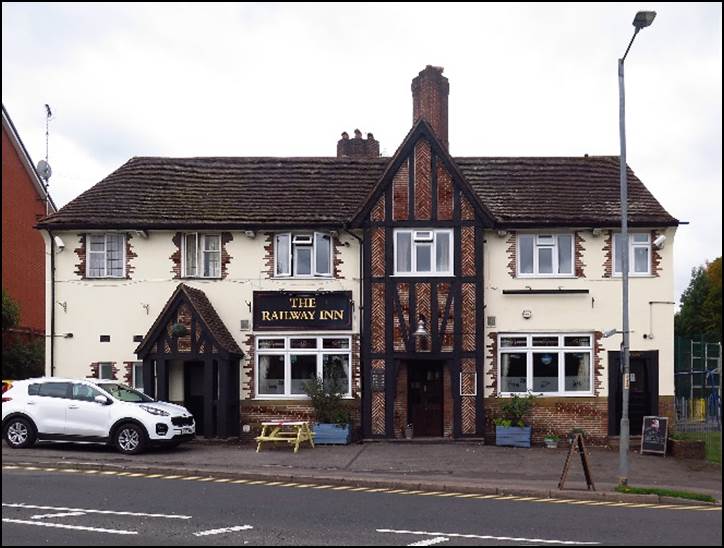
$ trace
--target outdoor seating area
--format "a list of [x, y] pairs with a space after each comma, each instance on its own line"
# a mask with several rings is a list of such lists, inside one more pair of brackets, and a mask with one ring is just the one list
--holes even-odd
[[261, 450], [262, 444], [267, 442], [276, 443], [283, 442], [294, 446], [294, 453], [297, 453], [301, 444], [308, 441], [312, 448], [314, 448], [314, 433], [310, 430], [309, 422], [305, 421], [279, 421], [273, 421], [263, 422], [261, 434], [254, 439], [257, 441], [257, 454]]

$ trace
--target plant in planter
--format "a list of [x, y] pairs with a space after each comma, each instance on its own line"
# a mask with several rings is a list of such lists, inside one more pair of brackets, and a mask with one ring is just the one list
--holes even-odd
[[554, 449], [558, 447], [558, 442], [560, 441], [560, 437], [554, 434], [549, 434], [544, 437], [544, 441], [547, 448], [549, 448]]
[[496, 429], [496, 445], [500, 446], [531, 447], [531, 427], [526, 424], [525, 417], [532, 408], [535, 397], [533, 394], [529, 394], [523, 397], [514, 395], [501, 406], [502, 417], [495, 419]]
[[351, 415], [349, 409], [344, 403], [343, 396], [346, 390], [342, 389], [342, 384], [333, 379], [323, 380], [316, 378], [307, 382], [304, 387], [306, 394], [310, 397], [315, 413], [316, 422], [313, 429], [315, 436], [314, 440], [315, 444], [348, 444], [351, 440]]

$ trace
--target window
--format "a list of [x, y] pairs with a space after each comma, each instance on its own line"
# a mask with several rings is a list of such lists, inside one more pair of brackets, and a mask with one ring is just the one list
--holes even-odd
[[64, 398], [69, 398], [70, 396], [71, 383], [59, 382], [49, 382], [40, 384], [38, 395], [43, 397]]
[[589, 334], [547, 334], [525, 335], [516, 334], [499, 336], [499, 373], [501, 394], [510, 394], [531, 392], [542, 395], [592, 395], [593, 337]]
[[315, 232], [315, 233], [294, 234], [290, 233], [277, 234], [275, 240], [275, 276], [316, 277], [328, 277], [332, 275], [332, 237], [328, 234]]
[[217, 234], [210, 234], [188, 233], [184, 235], [182, 242], [183, 272], [182, 277], [211, 278], [221, 278], [221, 236]]
[[[651, 242], [649, 233], [629, 233], [629, 273], [632, 275], [649, 275], [651, 263]], [[619, 233], [615, 233], [613, 241], [614, 255], [614, 274], [621, 275], [623, 268], [623, 235]]]
[[453, 265], [453, 233], [451, 229], [423, 230], [400, 229], [395, 231], [394, 236], [395, 275], [428, 275], [451, 276]]
[[328, 389], [336, 387], [347, 397], [351, 397], [351, 341], [349, 336], [305, 336], [259, 337], [257, 341], [257, 398], [275, 398], [288, 397], [299, 398], [306, 397], [304, 389], [306, 383], [315, 378], [321, 379]]
[[113, 368], [113, 362], [100, 362], [98, 368], [98, 379], [106, 380], [110, 380], [114, 379]]
[[86, 276], [90, 278], [123, 278], [125, 275], [125, 234], [119, 233], [108, 233], [106, 234], [87, 234], [87, 259]]
[[132, 378], [133, 388], [142, 392], [144, 388], [143, 383], [143, 361], [138, 361], [132, 363]]
[[550, 234], [546, 235], [522, 234], [518, 238], [518, 275], [523, 277], [530, 276], [552, 277], [559, 276], [573, 276], [574, 239], [572, 234]]
[[73, 399], [77, 400], [90, 402], [94, 402], [96, 396], [103, 395], [102, 393], [91, 386], [83, 384], [73, 384], [72, 397]]

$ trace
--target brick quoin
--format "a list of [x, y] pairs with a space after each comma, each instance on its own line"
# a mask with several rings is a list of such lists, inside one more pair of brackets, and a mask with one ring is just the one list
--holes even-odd
[[508, 246], [506, 250], [507, 255], [508, 259], [508, 272], [511, 278], [517, 278], [517, 232], [511, 232], [508, 238], [507, 243]]

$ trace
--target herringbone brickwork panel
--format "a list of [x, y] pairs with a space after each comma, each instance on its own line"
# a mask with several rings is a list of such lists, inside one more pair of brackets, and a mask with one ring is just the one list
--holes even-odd
[[462, 397], [462, 434], [476, 434], [476, 407], [475, 405], [476, 397]]
[[383, 194], [379, 199], [373, 208], [370, 217], [371, 221], [376, 222], [374, 221], [380, 222], [385, 220], [385, 195]]
[[437, 216], [438, 220], [452, 220], [453, 216], [453, 200], [454, 198], [452, 178], [440, 160], [437, 165], [437, 181], [438, 207]]
[[371, 322], [372, 333], [371, 334], [372, 350], [377, 353], [381, 353], [385, 352], [385, 287], [383, 283], [376, 283], [372, 285]]
[[415, 204], [415, 218], [419, 220], [430, 220], [432, 215], [431, 163], [431, 151], [430, 144], [425, 140], [419, 140], [415, 147], [415, 168], [414, 172], [415, 186], [415, 192], [414, 196]]
[[461, 216], [462, 220], [474, 220], [475, 216], [473, 207], [465, 196], [461, 195]]
[[[417, 308], [416, 312], [415, 325], [420, 317], [424, 318], [426, 328], [430, 333], [431, 303], [431, 283], [419, 283], [415, 284], [416, 292], [416, 302]], [[415, 346], [417, 352], [429, 352], [431, 348], [429, 337], [415, 337]]]
[[462, 275], [466, 277], [474, 277], [476, 274], [476, 252], [475, 231], [474, 227], [467, 226], [461, 228]]
[[[454, 345], [454, 322], [455, 304], [454, 299], [451, 295], [451, 285], [447, 283], [442, 283], [438, 285], [438, 332], [440, 339], [441, 350], [444, 352], [449, 352], [453, 351]], [[446, 309], [450, 297], [453, 301], [450, 305], [450, 309], [447, 318], [447, 322], [444, 321]], [[443, 332], [443, 323], [445, 323], [445, 328]]]
[[372, 433], [375, 435], [385, 435], [385, 392], [374, 392], [372, 395]]
[[379, 227], [372, 230], [371, 247], [371, 272], [373, 277], [385, 277], [385, 227]]
[[[407, 337], [411, 328], [410, 319], [410, 303], [409, 299], [410, 291], [410, 286], [406, 283], [397, 284], [397, 293], [402, 313], [402, 322], [395, 306], [393, 329], [394, 350], [398, 352], [404, 352], [407, 348]], [[415, 330], [415, 325], [411, 327]]]
[[463, 351], [475, 351], [476, 347], [476, 305], [475, 284], [469, 283], [462, 284], [462, 307], [463, 331], [462, 335], [463, 343]]
[[409, 168], [408, 161], [403, 162], [393, 180], [392, 190], [393, 196], [393, 220], [409, 220]]

